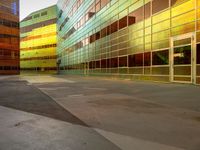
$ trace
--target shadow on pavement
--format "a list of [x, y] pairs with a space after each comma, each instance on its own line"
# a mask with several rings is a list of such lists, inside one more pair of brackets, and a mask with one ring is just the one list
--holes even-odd
[[53, 100], [49, 97], [36, 88], [30, 85], [28, 85], [28, 82], [24, 81], [9, 81], [3, 80], [5, 81], [0, 81], [0, 105], [2, 106], [11, 108], [35, 114], [40, 115], [59, 120], [71, 123], [88, 127], [86, 124], [69, 112], [59, 105]]

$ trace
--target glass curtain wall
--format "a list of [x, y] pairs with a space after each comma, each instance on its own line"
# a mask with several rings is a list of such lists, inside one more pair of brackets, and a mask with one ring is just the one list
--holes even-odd
[[200, 84], [200, 20], [200, 0], [141, 0], [101, 0], [58, 0], [58, 20], [57, 24], [58, 40], [58, 45], [57, 50], [61, 73], [89, 75], [107, 76], [147, 80]]

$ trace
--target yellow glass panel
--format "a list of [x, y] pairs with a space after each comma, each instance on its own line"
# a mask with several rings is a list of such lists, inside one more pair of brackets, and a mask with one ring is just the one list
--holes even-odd
[[200, 32], [197, 32], [196, 36], [197, 42], [200, 42]]
[[145, 43], [150, 43], [151, 41], [151, 35], [147, 35], [149, 36], [145, 36]]
[[194, 32], [195, 30], [195, 22], [190, 23], [186, 24], [185, 24], [171, 29], [171, 32], [172, 36], [183, 34], [191, 32]]
[[157, 42], [152, 44], [152, 49], [155, 50], [159, 49], [168, 48], [169, 46], [169, 40], [165, 40], [163, 41]]
[[153, 20], [152, 18], [153, 24], [154, 24], [162, 21], [170, 18], [170, 11], [168, 10], [163, 12], [159, 14], [158, 14], [155, 16], [153, 16]]
[[172, 27], [173, 27], [184, 24], [194, 21], [195, 21], [195, 11], [192, 11], [190, 12], [174, 18], [172, 18]]
[[171, 13], [172, 17], [182, 14], [185, 12], [187, 12], [194, 9], [195, 7], [195, 0], [190, 0], [184, 3], [179, 4], [181, 5], [177, 5], [177, 6], [172, 8], [172, 12]]
[[149, 28], [145, 28], [145, 35], [151, 34], [151, 27], [147, 27]]
[[153, 25], [153, 33], [157, 32], [171, 28], [170, 27], [170, 20], [165, 20], [167, 21], [164, 21], [160, 23]]
[[200, 9], [198, 9], [197, 12], [197, 17], [199, 20], [200, 16]]
[[147, 43], [149, 44], [145, 44], [145, 51], [147, 51], [151, 50], [151, 43]]
[[130, 39], [135, 39], [144, 35], [144, 31], [142, 30], [141, 30], [131, 33]]
[[135, 31], [140, 29], [144, 27], [144, 22], [142, 21], [140, 22], [135, 24], [131, 26], [130, 27], [129, 29], [131, 29], [128, 31], [132, 32], [130, 31]]
[[130, 41], [129, 43], [130, 47], [132, 47], [143, 44], [144, 42], [144, 38], [143, 37], [141, 38], [135, 39]]
[[144, 51], [144, 45], [142, 44], [143, 45], [138, 45], [133, 48], [133, 53], [145, 52]]
[[152, 41], [154, 42], [164, 40], [169, 38], [170, 36], [170, 30], [166, 30], [166, 31], [159, 32], [152, 35]]
[[145, 19], [145, 27], [147, 27], [151, 25], [151, 17], [147, 19]]
[[197, 30], [200, 30], [200, 19], [197, 23]]

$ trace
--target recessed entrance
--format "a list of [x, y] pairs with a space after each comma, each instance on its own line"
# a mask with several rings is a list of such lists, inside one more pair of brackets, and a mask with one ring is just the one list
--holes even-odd
[[172, 44], [171, 53], [171, 81], [173, 82], [190, 83], [194, 83], [194, 63], [193, 65], [194, 59], [194, 34], [192, 33], [188, 34], [186, 34], [184, 35], [178, 36], [171, 38], [171, 46]]

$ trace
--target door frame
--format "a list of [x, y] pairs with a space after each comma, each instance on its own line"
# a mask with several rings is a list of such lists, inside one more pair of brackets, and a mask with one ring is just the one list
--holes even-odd
[[[170, 38], [170, 45], [171, 45], [169, 56], [170, 54], [170, 82], [185, 83], [191, 83], [195, 84], [196, 82], [196, 45], [195, 40], [196, 42], [196, 37], [194, 32], [190, 33], [189, 33], [176, 36]], [[174, 80], [174, 41], [185, 39], [188, 39], [186, 38], [191, 38], [191, 82], [183, 81], [178, 81]]]

